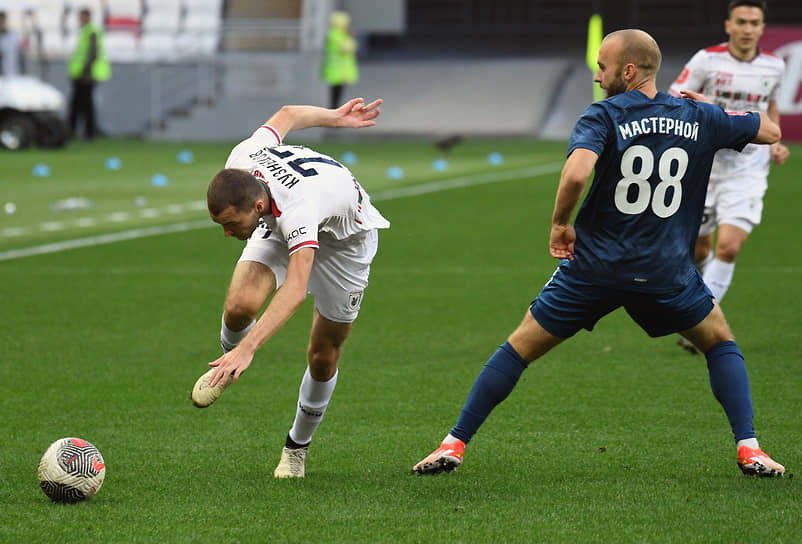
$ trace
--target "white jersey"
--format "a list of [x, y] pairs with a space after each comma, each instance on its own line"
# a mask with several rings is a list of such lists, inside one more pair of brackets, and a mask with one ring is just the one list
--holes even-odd
[[291, 254], [304, 247], [319, 248], [319, 233], [327, 233], [339, 241], [358, 233], [379, 228], [388, 228], [390, 224], [371, 203], [368, 195], [347, 168], [332, 158], [302, 146], [283, 145], [277, 131], [265, 124], [233, 149], [224, 167], [245, 170], [266, 185], [271, 199], [272, 214], [262, 218], [268, 228], [282, 236]]
[[[739, 60], [730, 53], [727, 42], [698, 51], [689, 61], [668, 92], [679, 97], [679, 91], [685, 89], [702, 93], [713, 102], [730, 111], [758, 111], [766, 113], [771, 102], [775, 100], [785, 69], [785, 61], [762, 49], [750, 62]], [[755, 178], [763, 178], [763, 184], [769, 171], [770, 155], [769, 146], [749, 143], [741, 152], [725, 149], [717, 151], [710, 178], [727, 179], [737, 172], [742, 176], [745, 171]]]

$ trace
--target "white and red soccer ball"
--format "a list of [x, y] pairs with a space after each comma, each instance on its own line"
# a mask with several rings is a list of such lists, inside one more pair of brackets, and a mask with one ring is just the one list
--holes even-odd
[[105, 479], [105, 462], [99, 450], [93, 445], [85, 440], [78, 438], [63, 438], [52, 443], [41, 457], [38, 467], [38, 477], [41, 489], [53, 502], [74, 503], [89, 499], [97, 493]]

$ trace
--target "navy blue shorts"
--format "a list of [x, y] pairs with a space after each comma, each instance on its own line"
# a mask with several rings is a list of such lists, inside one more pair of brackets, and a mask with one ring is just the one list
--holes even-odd
[[670, 293], [646, 293], [601, 286], [576, 278], [559, 267], [530, 306], [530, 311], [539, 324], [550, 333], [560, 338], [569, 338], [583, 328], [590, 331], [603, 316], [622, 306], [638, 325], [652, 337], [662, 336], [692, 328], [703, 320], [713, 310], [713, 295], [697, 272], [688, 285]]

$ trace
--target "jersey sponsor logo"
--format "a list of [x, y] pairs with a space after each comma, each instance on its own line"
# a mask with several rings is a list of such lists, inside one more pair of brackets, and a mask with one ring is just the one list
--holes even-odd
[[307, 230], [306, 227], [300, 227], [296, 229], [295, 229], [291, 232], [289, 234], [286, 239], [288, 243], [299, 236], [307, 234]]
[[258, 169], [254, 168], [252, 168], [250, 172], [253, 176], [261, 181], [265, 182], [265, 178], [263, 174]]
[[685, 67], [681, 73], [676, 80], [675, 84], [683, 84], [688, 79], [690, 72], [689, 68]]
[[715, 80], [717, 86], [727, 86], [732, 85], [734, 77], [732, 73], [717, 71], [714, 76]]

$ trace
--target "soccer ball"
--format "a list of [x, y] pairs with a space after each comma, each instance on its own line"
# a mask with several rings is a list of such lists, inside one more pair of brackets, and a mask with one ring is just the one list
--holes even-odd
[[85, 440], [78, 438], [63, 438], [52, 443], [41, 457], [38, 467], [38, 479], [42, 490], [53, 502], [73, 503], [89, 499], [97, 493], [105, 479], [105, 463], [102, 456], [97, 448]]

